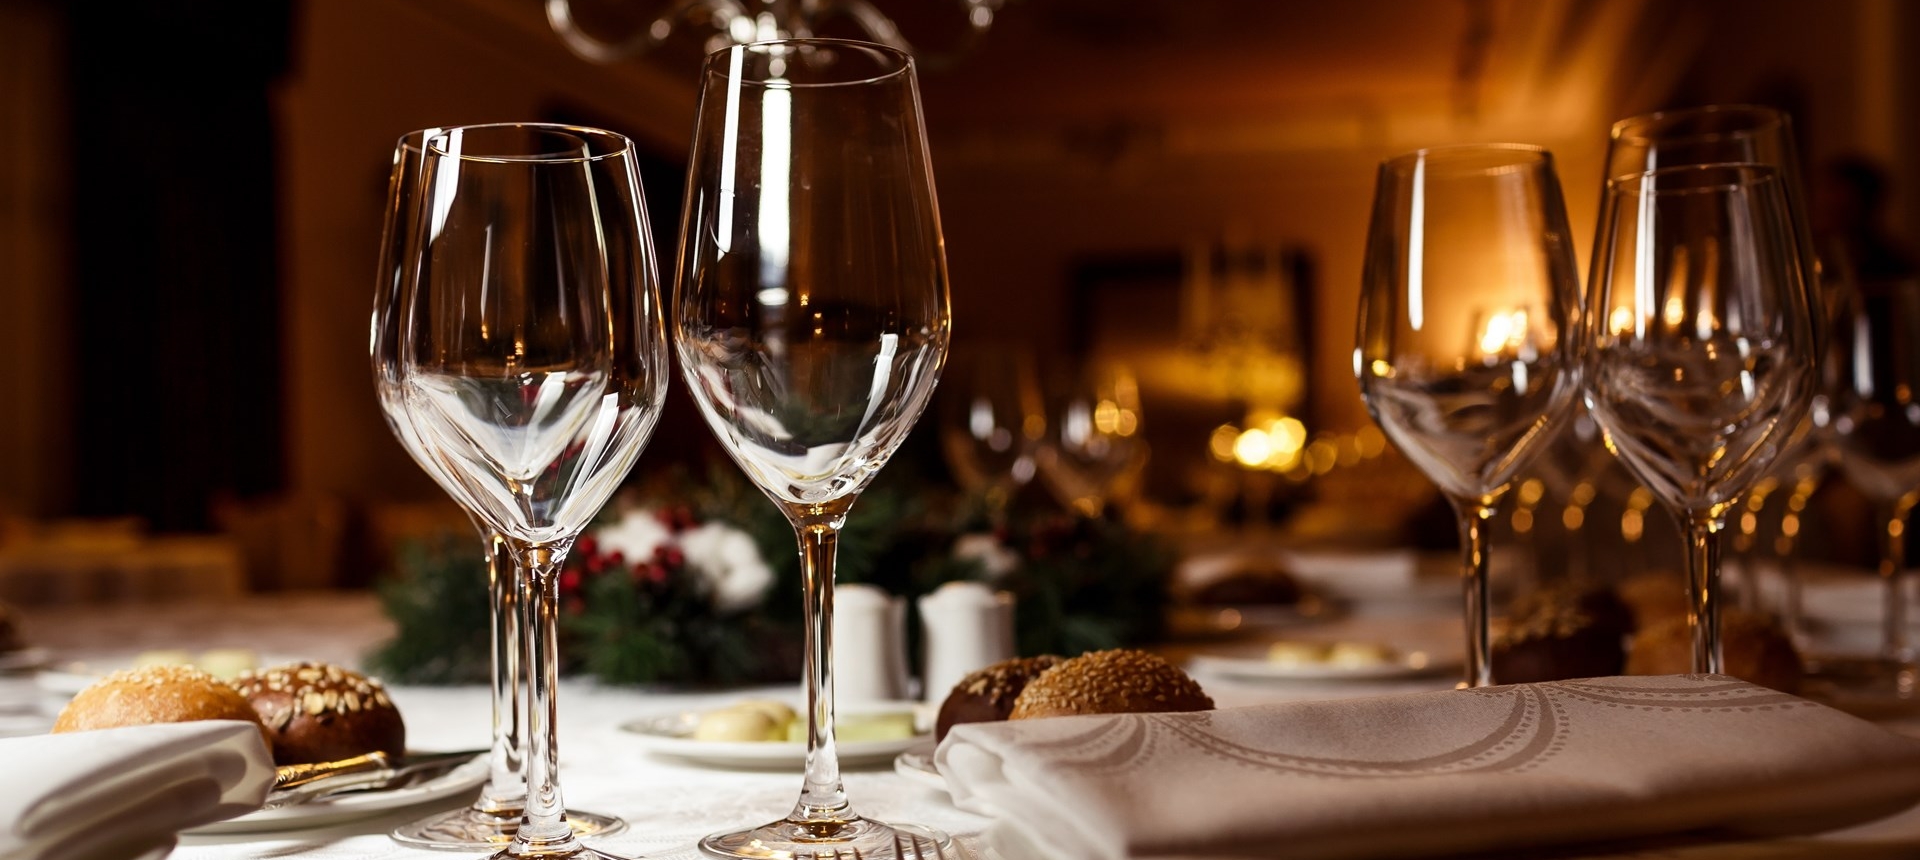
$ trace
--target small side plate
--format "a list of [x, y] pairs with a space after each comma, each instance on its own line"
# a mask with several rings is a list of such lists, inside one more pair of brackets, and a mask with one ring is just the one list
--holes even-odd
[[349, 792], [306, 803], [255, 812], [187, 831], [187, 835], [204, 835], [287, 831], [313, 828], [452, 797], [475, 790], [485, 783], [490, 774], [490, 763], [487, 756], [481, 755], [455, 769], [429, 781], [392, 789]]
[[1354, 681], [1387, 680], [1422, 677], [1456, 669], [1459, 662], [1437, 659], [1422, 651], [1395, 652], [1393, 658], [1369, 663], [1349, 664], [1325, 662], [1280, 662], [1258, 657], [1197, 654], [1190, 659], [1189, 668], [1198, 673], [1245, 680], [1280, 681]]
[[[796, 769], [804, 766], [806, 751], [805, 743], [773, 741], [705, 741], [692, 738], [702, 712], [683, 712], [644, 717], [621, 724], [621, 728], [638, 736], [643, 747], [650, 753], [707, 766], [741, 769]], [[841, 741], [836, 745], [841, 766], [861, 766], [887, 763], [904, 751], [930, 739], [930, 735], [920, 734], [909, 738], [868, 741]], [[886, 710], [912, 709], [912, 703], [886, 707]], [[843, 713], [858, 713], [865, 709], [845, 706]]]

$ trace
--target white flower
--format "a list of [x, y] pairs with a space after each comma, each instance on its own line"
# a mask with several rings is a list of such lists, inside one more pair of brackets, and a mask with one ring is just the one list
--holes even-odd
[[1005, 546], [992, 533], [974, 533], [961, 536], [955, 542], [952, 552], [954, 558], [980, 562], [988, 581], [998, 582], [1020, 566], [1020, 556]]
[[774, 574], [759, 553], [757, 545], [746, 532], [720, 522], [708, 522], [679, 534], [678, 541], [690, 567], [703, 579], [714, 607], [722, 613], [739, 611], [758, 605], [773, 581]]
[[603, 554], [620, 553], [628, 565], [652, 561], [658, 548], [672, 541], [673, 536], [665, 524], [650, 510], [637, 509], [626, 512], [613, 524], [599, 528], [594, 534], [598, 551]]

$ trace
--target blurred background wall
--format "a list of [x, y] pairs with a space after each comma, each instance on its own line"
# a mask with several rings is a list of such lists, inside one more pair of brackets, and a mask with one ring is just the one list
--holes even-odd
[[[160, 531], [223, 531], [245, 536], [259, 587], [363, 583], [387, 533], [456, 514], [389, 436], [371, 392], [366, 359], [368, 308], [391, 145], [400, 132], [433, 125], [535, 119], [589, 122], [627, 132], [650, 154], [648, 191], [669, 284], [674, 222], [703, 34], [690, 31], [646, 58], [596, 66], [567, 52], [533, 0], [307, 0], [101, 4], [0, 0], [0, 360], [7, 369], [0, 421], [0, 512], [18, 519], [133, 517]], [[1133, 357], [1147, 396], [1157, 462], [1206, 461], [1206, 428], [1244, 415], [1246, 393], [1174, 366], [1186, 261], [1219, 247], [1285, 250], [1298, 313], [1288, 320], [1305, 352], [1296, 411], [1313, 431], [1350, 431], [1366, 423], [1349, 360], [1373, 169], [1382, 157], [1421, 146], [1499, 139], [1542, 144], [1557, 153], [1576, 237], [1591, 237], [1607, 128], [1613, 119], [1654, 109], [1720, 102], [1772, 103], [1794, 114], [1810, 181], [1841, 155], [1869, 156], [1892, 181], [1885, 228], [1904, 238], [1920, 215], [1920, 176], [1915, 175], [1920, 7], [1894, 0], [1012, 0], [974, 49], [923, 73], [923, 92], [951, 265], [957, 355], [1023, 343], [1054, 364], [1105, 352]], [[686, 400], [675, 398], [640, 471], [698, 456], [708, 434]], [[960, 11], [936, 0], [877, 0], [910, 38], [938, 47], [952, 37]], [[579, 0], [582, 22], [614, 35], [664, 9], [665, 0]]]

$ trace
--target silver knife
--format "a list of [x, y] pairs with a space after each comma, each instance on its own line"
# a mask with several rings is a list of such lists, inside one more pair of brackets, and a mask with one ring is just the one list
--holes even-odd
[[273, 809], [316, 801], [342, 792], [386, 789], [440, 776], [486, 754], [488, 750], [466, 750], [453, 752], [414, 754], [406, 757], [403, 764], [396, 764], [384, 753], [378, 752], [339, 761], [304, 765], [292, 765], [279, 768], [274, 789], [270, 792], [262, 808]]

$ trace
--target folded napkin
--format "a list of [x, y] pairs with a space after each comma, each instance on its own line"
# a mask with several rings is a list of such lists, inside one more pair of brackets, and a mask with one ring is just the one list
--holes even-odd
[[275, 770], [257, 725], [236, 721], [204, 721], [3, 739], [0, 749], [0, 857], [34, 860], [110, 860], [163, 855], [179, 831], [259, 809], [274, 780]]
[[1720, 675], [1610, 678], [1188, 713], [1066, 718], [955, 726], [935, 757], [958, 806], [994, 818], [988, 842], [1008, 858], [1239, 857], [1337, 858], [1412, 857], [1712, 829], [1755, 835], [1818, 831], [1880, 817], [1920, 801], [1920, 742], [1815, 703]]

